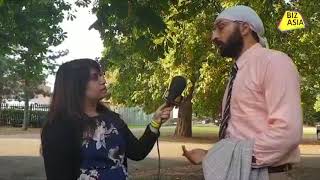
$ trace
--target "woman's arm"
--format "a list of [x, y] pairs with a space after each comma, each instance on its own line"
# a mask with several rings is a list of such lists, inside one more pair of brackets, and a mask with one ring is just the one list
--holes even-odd
[[149, 154], [153, 147], [157, 139], [160, 135], [159, 130], [161, 123], [160, 122], [164, 123], [168, 120], [173, 107], [166, 107], [166, 104], [163, 104], [163, 105], [159, 107], [155, 113], [153, 118], [154, 120], [147, 126], [143, 135], [138, 139], [136, 138], [125, 123], [119, 118], [117, 119], [120, 119], [117, 124], [118, 127], [121, 127], [121, 130], [127, 143], [126, 152], [127, 157], [130, 159], [138, 161], [143, 159]]
[[150, 126], [151, 125], [148, 125], [143, 135], [138, 139], [136, 138], [127, 126], [126, 125], [124, 129], [123, 127], [123, 133], [124, 133], [127, 144], [126, 151], [127, 156], [129, 159], [137, 161], [142, 160], [149, 154], [153, 147], [156, 141], [160, 134], [161, 133], [155, 133], [151, 131]]

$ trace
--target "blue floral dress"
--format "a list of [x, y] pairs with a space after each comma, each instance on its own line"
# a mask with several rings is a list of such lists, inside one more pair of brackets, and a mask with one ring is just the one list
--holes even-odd
[[41, 136], [42, 148], [46, 174], [48, 180], [128, 180], [127, 158], [136, 161], [143, 160], [150, 152], [160, 134], [158, 130], [153, 128], [149, 124], [146, 128], [142, 136], [138, 139], [134, 135], [119, 115], [111, 111], [106, 111], [95, 117], [91, 117], [85, 121], [81, 121], [88, 131], [78, 127], [80, 123], [76, 121], [66, 120], [60, 120], [49, 123], [43, 128]]
[[99, 116], [93, 119], [96, 121], [97, 127], [93, 133], [84, 133], [82, 146], [81, 151], [82, 162], [80, 168], [80, 175], [78, 180], [127, 180], [128, 176], [126, 154], [126, 141], [124, 136], [120, 132], [113, 121], [109, 119], [105, 116]]

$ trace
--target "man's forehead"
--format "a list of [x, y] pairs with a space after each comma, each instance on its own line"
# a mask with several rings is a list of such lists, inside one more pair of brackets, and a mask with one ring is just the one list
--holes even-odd
[[218, 18], [220, 19], [216, 19], [213, 24], [215, 26], [219, 24], [219, 23], [226, 22], [231, 22], [231, 20], [230, 19], [222, 18]]
[[213, 27], [215, 27], [222, 23], [227, 22], [225, 23], [230, 22], [232, 22], [232, 20], [223, 18], [220, 18], [216, 20], [213, 22]]

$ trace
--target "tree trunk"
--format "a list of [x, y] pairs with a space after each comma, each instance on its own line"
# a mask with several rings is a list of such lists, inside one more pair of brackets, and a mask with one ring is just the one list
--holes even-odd
[[23, 123], [22, 130], [26, 130], [25, 131], [28, 129], [29, 119], [29, 115], [28, 117], [29, 111], [29, 98], [26, 96], [24, 99], [25, 104], [24, 107], [25, 105], [24, 110], [24, 114]]
[[191, 99], [187, 99], [180, 105], [179, 110], [179, 116], [176, 129], [174, 135], [180, 137], [192, 137], [192, 104]]
[[[2, 117], [1, 118], [2, 108], [2, 102], [4, 98], [3, 97], [4, 93], [3, 92], [4, 87], [3, 89], [3, 84], [4, 83], [0, 82], [0, 121]], [[2, 73], [1, 75], [3, 75]], [[1, 122], [0, 124], [1, 126]]]
[[29, 119], [29, 101], [30, 97], [29, 88], [29, 84], [27, 80], [25, 80], [24, 95], [24, 114], [23, 123], [22, 130], [26, 130], [25, 131], [28, 129]]
[[192, 83], [192, 85], [190, 89], [189, 90], [187, 97], [185, 97], [179, 108], [179, 116], [177, 124], [174, 135], [180, 137], [192, 137], [192, 103], [191, 101], [193, 97], [194, 87], [195, 89], [195, 83]]
[[0, 97], [0, 126], [4, 125], [5, 123], [3, 119], [2, 118], [2, 103], [3, 99], [1, 94]]

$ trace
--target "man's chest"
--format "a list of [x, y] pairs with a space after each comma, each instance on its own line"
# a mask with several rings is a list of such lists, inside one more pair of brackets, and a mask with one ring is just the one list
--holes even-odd
[[254, 111], [261, 110], [266, 111], [266, 104], [265, 97], [264, 84], [261, 72], [257, 71], [258, 70], [254, 68], [249, 66], [250, 67], [245, 67], [239, 70], [234, 81], [232, 89], [231, 107], [235, 109], [238, 109], [244, 111]]

